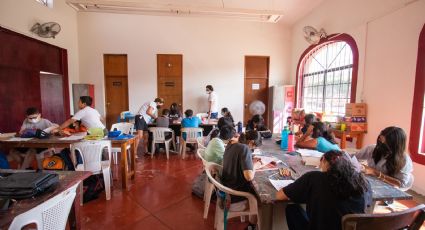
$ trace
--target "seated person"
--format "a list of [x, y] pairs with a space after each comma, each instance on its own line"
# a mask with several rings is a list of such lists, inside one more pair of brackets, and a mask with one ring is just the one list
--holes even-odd
[[[289, 200], [298, 204], [289, 204], [286, 208], [286, 216], [288, 229], [310, 229], [337, 230], [341, 229], [341, 220], [344, 215], [356, 213], [365, 213], [365, 209], [372, 204], [372, 190], [369, 183], [361, 173], [356, 171], [347, 155], [340, 151], [332, 150], [324, 154], [320, 161], [320, 167], [321, 171], [312, 171], [306, 173], [292, 183], [280, 190], [276, 194], [276, 198], [280, 200]], [[306, 204], [306, 212], [299, 204]], [[286, 174], [290, 174], [288, 170]]]
[[314, 114], [310, 113], [310, 114], [305, 115], [304, 120], [304, 124], [300, 131], [296, 133], [296, 136], [301, 136], [307, 132], [308, 127], [310, 127], [315, 121], [316, 123], [316, 118]]
[[260, 115], [256, 114], [258, 115], [254, 115], [248, 122], [246, 126], [246, 131], [252, 130], [261, 131], [271, 131], [265, 126], [264, 122], [264, 118]]
[[[19, 132], [19, 136], [23, 134], [29, 130], [33, 130], [40, 129], [40, 130], [53, 129], [59, 125], [53, 123], [48, 120], [41, 117], [41, 114], [38, 109], [34, 107], [31, 107], [26, 110], [26, 119], [24, 120]], [[10, 154], [16, 156], [16, 155], [26, 153], [24, 160], [21, 166], [21, 169], [25, 169], [29, 167], [34, 156], [36, 157], [38, 168], [41, 169], [42, 167], [42, 159], [44, 158], [44, 154], [40, 154], [44, 151], [48, 149], [44, 148], [39, 148], [35, 149], [25, 148], [18, 148], [11, 150]]]
[[[246, 140], [245, 144], [234, 142], [229, 143], [226, 147], [223, 158], [223, 167], [221, 179], [222, 184], [232, 189], [239, 191], [248, 192], [254, 194], [256, 194], [252, 186], [251, 182], [254, 178], [255, 172], [254, 168], [254, 164], [252, 156], [252, 150], [256, 147], [261, 145], [261, 137], [259, 132], [252, 130], [240, 135]], [[243, 197], [235, 196], [231, 196], [231, 203], [242, 201], [246, 198]], [[256, 223], [250, 223], [251, 226]], [[256, 165], [260, 162], [255, 162]]]
[[323, 153], [327, 152], [331, 150], [340, 150], [339, 146], [336, 143], [334, 139], [333, 134], [329, 132], [325, 124], [321, 122], [314, 122], [308, 129], [306, 133], [298, 139], [296, 143], [296, 147], [303, 148], [314, 149]]
[[219, 137], [216, 137], [211, 140], [207, 146], [205, 150], [205, 154], [204, 156], [205, 160], [209, 162], [213, 162], [221, 165], [222, 164], [223, 156], [225, 149], [225, 144], [227, 144], [234, 136], [236, 132], [234, 128], [233, 127], [228, 125], [225, 125], [220, 128]]
[[170, 123], [169, 116], [168, 118], [170, 111], [167, 109], [163, 109], [162, 112], [162, 116], [156, 118], [156, 127], [164, 127], [168, 128]]
[[204, 139], [204, 145], [207, 146], [210, 140], [214, 138], [219, 136], [220, 131], [221, 127], [222, 127], [226, 125], [234, 127], [234, 125], [233, 123], [229, 118], [225, 117], [221, 117], [218, 121], [216, 127], [210, 131], [210, 132]]
[[392, 126], [386, 128], [380, 132], [375, 145], [370, 145], [357, 152], [356, 157], [361, 160], [367, 160], [367, 165], [364, 170], [366, 174], [375, 176], [384, 181], [401, 188], [408, 188], [412, 186], [413, 180], [412, 172], [413, 168], [412, 161], [409, 155], [405, 152], [406, 148], [406, 135], [402, 128]]
[[87, 129], [96, 128], [100, 128], [104, 130], [106, 136], [108, 132], [102, 122], [103, 119], [97, 110], [91, 107], [92, 103], [92, 98], [89, 96], [81, 96], [79, 102], [78, 106], [80, 110], [71, 118], [66, 121], [56, 130], [55, 131], [57, 132], [67, 127], [75, 122], [75, 121], [80, 120], [83, 126], [84, 125]]
[[[182, 129], [183, 128], [198, 128], [201, 123], [202, 123], [200, 119], [196, 116], [193, 116], [193, 110], [189, 109], [185, 111], [185, 116], [186, 116], [181, 122]], [[185, 141], [186, 139], [186, 133], [182, 133], [182, 137]]]
[[228, 118], [233, 124], [234, 122], [234, 121], [233, 117], [231, 113], [228, 109], [228, 108], [225, 107], [221, 109], [221, 113], [222, 117]]
[[170, 107], [169, 114], [170, 123], [172, 123], [176, 121], [180, 121], [182, 118], [182, 114], [177, 103], [172, 103]]

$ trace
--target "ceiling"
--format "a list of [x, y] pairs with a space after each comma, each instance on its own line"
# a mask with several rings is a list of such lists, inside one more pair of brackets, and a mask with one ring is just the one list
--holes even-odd
[[325, 0], [66, 0], [67, 3], [77, 11], [96, 12], [106, 12], [135, 14], [158, 15], [193, 16], [208, 17], [231, 18], [250, 21], [260, 21], [274, 23], [278, 22], [281, 23], [291, 25], [300, 19]]

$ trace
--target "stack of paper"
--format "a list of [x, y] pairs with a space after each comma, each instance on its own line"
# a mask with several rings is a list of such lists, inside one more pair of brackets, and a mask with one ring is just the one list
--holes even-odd
[[318, 167], [320, 163], [320, 158], [325, 154], [316, 150], [306, 149], [297, 149], [296, 151], [300, 153], [306, 165], [310, 165]]
[[274, 187], [275, 189], [279, 191], [281, 189], [294, 182], [294, 180], [277, 180], [269, 179], [271, 183]]
[[[254, 157], [260, 159], [260, 164], [255, 164], [255, 170], [261, 169], [264, 168], [268, 168], [272, 169], [276, 168], [276, 164], [280, 163], [281, 161], [275, 157], [272, 157], [266, 156], [257, 155]], [[270, 163], [274, 162], [277, 163], [273, 165]]]

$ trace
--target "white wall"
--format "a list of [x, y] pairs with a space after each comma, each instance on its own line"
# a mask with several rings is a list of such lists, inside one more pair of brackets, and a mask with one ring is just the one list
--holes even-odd
[[[296, 66], [302, 52], [308, 47], [302, 36], [302, 26], [311, 25], [317, 28], [324, 28], [329, 34], [336, 33], [348, 33], [355, 39], [359, 49], [359, 79], [357, 87], [357, 102], [362, 100], [368, 104], [368, 118], [369, 128], [365, 140], [365, 144], [374, 143], [381, 129], [394, 124], [404, 129], [409, 137], [416, 66], [419, 34], [425, 22], [425, 0], [414, 1], [409, 5], [406, 0], [386, 0], [384, 5], [382, 0], [360, 0], [354, 1], [328, 0], [303, 19], [295, 24], [292, 29], [293, 44], [291, 78], [292, 82], [295, 83]], [[425, 177], [425, 165], [414, 164], [414, 174], [416, 179], [413, 189], [425, 195], [425, 180], [419, 179]]]
[[183, 101], [185, 109], [191, 108], [196, 112], [207, 111], [205, 85], [212, 84], [218, 93], [220, 107], [228, 106], [237, 120], [242, 120], [243, 111], [244, 55], [261, 55], [270, 56], [270, 85], [289, 83], [290, 40], [289, 31], [284, 25], [203, 18], [174, 17], [112, 14], [102, 13], [79, 13], [78, 17], [80, 65], [81, 82], [95, 84], [97, 110], [104, 114], [104, 87], [103, 54], [128, 54], [129, 94], [130, 110], [136, 112], [143, 103], [156, 97], [157, 91], [156, 76], [157, 78], [156, 54], [183, 54]]
[[[53, 8], [49, 8], [42, 5], [34, 0], [0, 0], [0, 25], [6, 28], [25, 35], [57, 46], [66, 49], [68, 53], [68, 68], [69, 80], [70, 98], [72, 101], [72, 86], [71, 88], [72, 83], [78, 83], [79, 79], [78, 52], [77, 19], [77, 13], [72, 8], [65, 4], [65, 0], [58, 0], [54, 1]], [[61, 26], [61, 32], [57, 35], [55, 39], [49, 38], [42, 38], [30, 32], [30, 28], [37, 22], [42, 23], [49, 22], [51, 21], [58, 22]], [[73, 104], [70, 100], [70, 111], [72, 111]]]

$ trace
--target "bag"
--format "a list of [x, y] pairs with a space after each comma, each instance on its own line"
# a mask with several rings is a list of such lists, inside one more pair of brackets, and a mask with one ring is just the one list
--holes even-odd
[[33, 137], [41, 139], [45, 139], [49, 137], [50, 135], [50, 134], [40, 129], [25, 129], [21, 135], [21, 137], [26, 138], [33, 138]]
[[36, 132], [35, 137], [39, 139], [45, 139], [50, 137], [50, 134], [40, 129], [37, 129]]
[[9, 163], [6, 156], [2, 153], [0, 151], [0, 169], [8, 169], [10, 168]]
[[8, 175], [0, 180], [0, 198], [20, 199], [24, 199], [33, 197], [43, 193], [53, 187], [59, 182], [59, 178], [58, 174], [54, 173], [38, 172], [26, 172], [24, 173], [13, 173]]
[[44, 159], [42, 163], [43, 169], [48, 170], [64, 170], [66, 165], [65, 162], [59, 154], [55, 154], [52, 156], [44, 158]]
[[267, 139], [272, 137], [272, 132], [270, 131], [260, 131], [261, 138], [262, 137]]
[[86, 203], [90, 201], [98, 198], [100, 193], [104, 190], [103, 176], [101, 174], [97, 175], [93, 175], [83, 181], [83, 203]]

